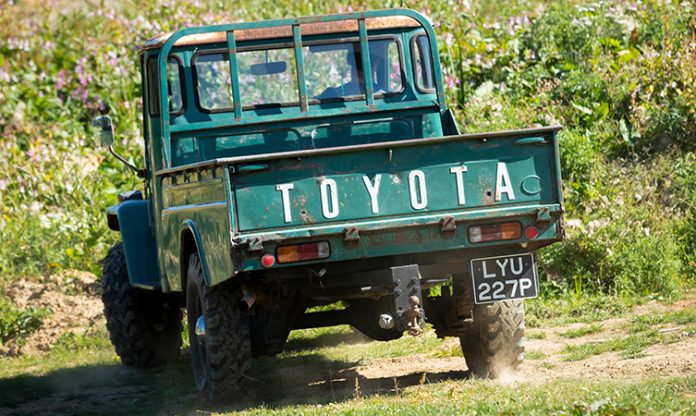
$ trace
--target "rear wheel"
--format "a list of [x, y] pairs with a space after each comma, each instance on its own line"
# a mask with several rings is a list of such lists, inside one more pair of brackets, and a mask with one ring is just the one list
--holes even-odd
[[524, 301], [514, 301], [504, 301], [487, 304], [476, 305], [474, 309], [474, 320], [467, 335], [460, 337], [460, 341], [463, 353], [470, 371], [475, 375], [482, 378], [496, 378], [506, 371], [517, 370], [523, 361], [524, 353]]
[[111, 341], [123, 364], [127, 366], [140, 368], [158, 366], [170, 361], [178, 356], [181, 344], [182, 312], [173, 299], [161, 293], [134, 288], [130, 285], [124, 252], [122, 243], [117, 243], [110, 249], [105, 260], [102, 276], [102, 298], [107, 327]]
[[186, 290], [188, 328], [194, 376], [198, 391], [207, 401], [218, 402], [233, 399], [245, 385], [245, 374], [249, 367], [251, 356], [248, 320], [238, 309], [241, 293], [240, 289], [228, 281], [209, 288], [205, 282], [198, 255], [194, 253], [189, 259]]

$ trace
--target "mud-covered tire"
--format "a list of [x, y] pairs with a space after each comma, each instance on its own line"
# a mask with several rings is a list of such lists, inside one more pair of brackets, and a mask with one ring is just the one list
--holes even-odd
[[[213, 403], [225, 402], [239, 397], [247, 379], [245, 375], [250, 366], [251, 352], [248, 318], [239, 311], [239, 304], [241, 297], [241, 289], [232, 282], [226, 282], [210, 287], [205, 283], [201, 265], [197, 254], [193, 254], [189, 259], [187, 277], [186, 292], [188, 328], [194, 377], [199, 394], [206, 400]], [[205, 326], [205, 334], [203, 339], [199, 340], [195, 332], [197, 319], [203, 315]]]
[[524, 319], [524, 301], [503, 301], [495, 303], [476, 305], [474, 311], [474, 319], [468, 335], [460, 337], [461, 347], [469, 369], [473, 375], [482, 378], [499, 378], [503, 372], [518, 369], [524, 359], [524, 332], [525, 328]]
[[181, 343], [182, 321], [182, 311], [173, 299], [161, 293], [134, 288], [130, 286], [124, 251], [122, 243], [117, 243], [109, 251], [106, 257], [102, 273], [102, 298], [107, 327], [111, 341], [123, 364], [130, 367], [143, 368], [159, 366], [174, 360], [179, 354]]

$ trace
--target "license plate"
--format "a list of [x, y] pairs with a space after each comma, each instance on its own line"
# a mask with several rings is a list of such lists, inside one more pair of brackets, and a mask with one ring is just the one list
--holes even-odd
[[473, 285], [474, 303], [479, 304], [514, 299], [532, 298], [538, 296], [538, 280], [534, 256], [530, 253], [517, 255], [482, 258], [471, 260], [471, 273]]

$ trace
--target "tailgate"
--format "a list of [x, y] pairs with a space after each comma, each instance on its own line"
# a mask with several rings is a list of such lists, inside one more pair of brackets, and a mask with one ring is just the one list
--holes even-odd
[[359, 223], [431, 217], [435, 214], [463, 213], [516, 205], [545, 205], [561, 203], [558, 153], [556, 137], [559, 127], [413, 140], [256, 156], [232, 160], [232, 189], [234, 197], [234, 232], [238, 235], [282, 234], [313, 227], [312, 235], [320, 235], [323, 227], [335, 223]]

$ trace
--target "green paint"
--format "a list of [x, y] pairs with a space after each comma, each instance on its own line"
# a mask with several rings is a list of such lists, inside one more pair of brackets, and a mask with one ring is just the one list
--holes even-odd
[[[164, 290], [181, 291], [182, 240], [190, 234], [200, 255], [207, 282], [212, 286], [245, 271], [260, 270], [259, 253], [247, 250], [260, 239], [263, 251], [273, 253], [279, 244], [324, 240], [331, 244], [330, 262], [405, 255], [450, 253], [464, 259], [476, 253], [502, 253], [525, 250], [524, 240], [502, 243], [471, 244], [467, 237], [468, 225], [515, 220], [524, 226], [537, 225], [539, 208], [548, 209], [548, 223], [541, 225], [539, 238], [529, 246], [530, 250], [561, 239], [562, 210], [556, 128], [460, 136], [446, 105], [438, 54], [432, 53], [435, 88], [432, 92], [420, 92], [415, 86], [415, 70], [411, 52], [414, 38], [426, 34], [431, 51], [438, 51], [433, 29], [424, 17], [411, 10], [396, 9], [320, 17], [322, 22], [356, 21], [357, 32], [304, 36], [301, 24], [313, 22], [315, 17], [187, 28], [173, 34], [160, 48], [143, 51], [145, 60], [156, 57], [162, 74], [169, 55], [181, 61], [184, 110], [178, 114], [145, 115], [150, 221], [155, 241], [149, 244], [157, 253], [161, 284]], [[365, 94], [357, 99], [338, 102], [320, 102], [308, 95], [306, 49], [349, 40], [360, 52], [357, 64], [367, 75], [380, 69], [380, 60], [372, 62], [370, 41], [393, 38], [399, 49], [403, 91], [384, 95], [367, 82], [363, 86]], [[273, 46], [287, 48], [296, 76], [287, 82], [298, 85], [296, 104], [249, 107], [240, 84], [253, 74], [243, 71], [241, 54], [250, 49], [271, 50]], [[193, 62], [203, 52], [221, 53], [233, 106], [220, 112], [204, 112], [198, 105], [197, 75]], [[422, 26], [369, 31], [364, 19], [385, 16], [403, 16], [412, 18]], [[256, 40], [244, 40], [236, 34], [243, 29], [291, 27], [291, 38]], [[176, 47], [175, 42], [185, 36], [212, 32], [227, 32], [222, 43]], [[166, 76], [158, 76], [160, 97], [144, 97], [144, 101], [159, 100], [161, 108], [168, 108], [169, 85]], [[344, 230], [350, 226], [358, 227], [360, 238], [356, 244], [344, 244]], [[454, 217], [457, 228], [453, 235], [442, 232], [440, 223], [445, 217]], [[145, 74], [143, 91], [149, 91]]]

